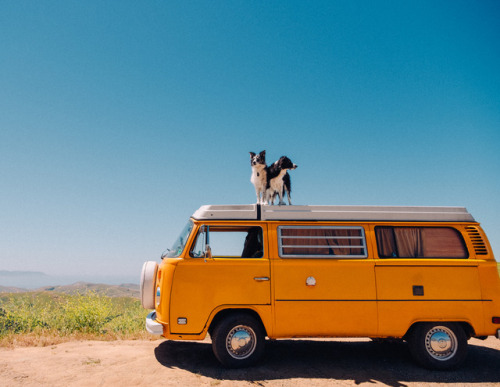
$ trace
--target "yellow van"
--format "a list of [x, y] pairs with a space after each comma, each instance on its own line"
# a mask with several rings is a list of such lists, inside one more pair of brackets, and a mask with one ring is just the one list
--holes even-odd
[[484, 338], [491, 335], [500, 338], [500, 281], [496, 263], [488, 241], [480, 226], [465, 208], [453, 207], [325, 206], [270, 206], [252, 205], [218, 205], [202, 206], [192, 216], [171, 249], [163, 257], [160, 265], [153, 261], [144, 263], [141, 276], [141, 301], [145, 309], [155, 309], [146, 319], [146, 330], [172, 340], [202, 340], [210, 333], [214, 355], [226, 367], [239, 367], [253, 364], [263, 353], [266, 339], [306, 337], [343, 337], [400, 338], [408, 342], [410, 351], [417, 362], [428, 368], [447, 369], [459, 366], [466, 358], [467, 340], [472, 337]]

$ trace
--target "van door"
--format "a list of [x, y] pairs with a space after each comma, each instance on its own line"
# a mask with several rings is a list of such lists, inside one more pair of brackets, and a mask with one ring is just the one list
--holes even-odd
[[368, 259], [366, 240], [364, 228], [360, 226], [326, 225], [295, 225], [291, 226], [278, 226], [276, 230], [278, 257], [273, 257], [273, 278], [275, 290], [275, 337], [312, 336], [375, 336], [377, 332], [377, 316], [376, 291], [373, 259]]
[[[170, 333], [175, 334], [198, 334], [202, 332], [211, 313], [220, 306], [270, 306], [271, 302], [270, 293], [270, 267], [267, 244], [267, 226], [263, 224], [244, 225], [240, 224], [236, 226], [220, 225], [207, 225], [199, 227], [197, 236], [189, 251], [190, 257], [185, 259], [178, 263], [173, 278], [170, 315]], [[210, 245], [211, 257], [205, 257], [206, 244]]]

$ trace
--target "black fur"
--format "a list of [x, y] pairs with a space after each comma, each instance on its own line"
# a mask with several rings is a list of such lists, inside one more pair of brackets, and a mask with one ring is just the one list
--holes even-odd
[[280, 159], [267, 168], [266, 201], [273, 206], [277, 194], [279, 197], [279, 205], [284, 205], [283, 197], [287, 194], [289, 205], [291, 205], [291, 182], [288, 170], [296, 169], [298, 167], [287, 157], [283, 155]]

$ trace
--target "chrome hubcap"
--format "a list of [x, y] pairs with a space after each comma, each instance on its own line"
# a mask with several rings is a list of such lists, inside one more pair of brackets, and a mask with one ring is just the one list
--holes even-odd
[[427, 332], [425, 339], [425, 345], [426, 349], [430, 356], [437, 360], [448, 360], [454, 356], [457, 350], [457, 340], [455, 334], [449, 328], [442, 326], [436, 326]]
[[251, 328], [247, 326], [240, 325], [235, 327], [231, 330], [227, 336], [226, 341], [226, 347], [230, 355], [234, 358], [239, 360], [244, 359], [248, 357], [254, 352], [256, 345], [256, 337], [255, 333]]

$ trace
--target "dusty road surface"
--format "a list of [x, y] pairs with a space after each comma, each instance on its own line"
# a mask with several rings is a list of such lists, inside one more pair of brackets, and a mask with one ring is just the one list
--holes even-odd
[[213, 357], [209, 340], [202, 342], [144, 341], [76, 341], [45, 347], [20, 347], [12, 349], [0, 348], [0, 386], [151, 386], [155, 385], [206, 386], [305, 386], [358, 385], [421, 386], [457, 384], [481, 386], [494, 385], [500, 386], [500, 340], [489, 338], [485, 341], [473, 339], [469, 341], [469, 355], [466, 363], [461, 370], [442, 372], [425, 370], [414, 364], [404, 344], [373, 343], [368, 340], [282, 340], [268, 343], [264, 359], [256, 366], [247, 369], [231, 370], [222, 368]]

